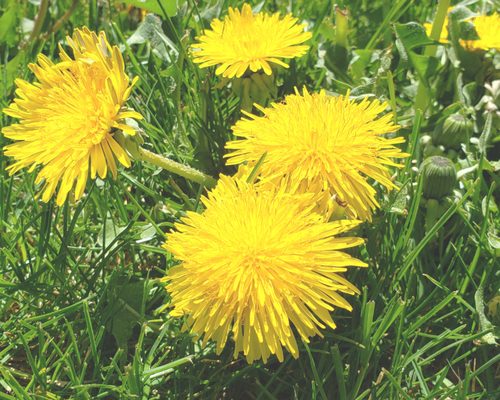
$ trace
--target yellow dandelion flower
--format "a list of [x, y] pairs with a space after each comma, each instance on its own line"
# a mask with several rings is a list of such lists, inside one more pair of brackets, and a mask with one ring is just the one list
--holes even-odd
[[[370, 219], [372, 210], [379, 206], [375, 197], [376, 191], [366, 178], [371, 178], [389, 189], [396, 188], [389, 176], [388, 166], [399, 166], [390, 159], [408, 156], [393, 145], [405, 142], [402, 137], [384, 138], [384, 134], [396, 131], [399, 127], [394, 125], [389, 114], [379, 116], [387, 107], [386, 103], [366, 98], [359, 102], [349, 99], [349, 95], [335, 97], [327, 95], [324, 91], [311, 95], [305, 88], [302, 95], [296, 90], [296, 94], [287, 96], [283, 103], [275, 103], [269, 108], [256, 107], [265, 115], [259, 116], [244, 112], [247, 117], [237, 122], [233, 127], [233, 133], [241, 139], [226, 143], [226, 148], [234, 151], [226, 155], [228, 164], [255, 163], [266, 152], [266, 157], [259, 171], [267, 179], [279, 179], [283, 176], [288, 176], [300, 190], [323, 194], [328, 199], [334, 198], [336, 202], [347, 206], [351, 214], [362, 219]], [[326, 199], [321, 203], [329, 203]]]
[[500, 14], [496, 13], [492, 15], [483, 15], [475, 17], [471, 19], [479, 39], [475, 40], [461, 40], [461, 45], [470, 50], [481, 50], [500, 49]]
[[335, 236], [358, 225], [359, 221], [324, 222], [323, 217], [313, 212], [314, 203], [312, 194], [290, 194], [282, 187], [272, 190], [259, 191], [257, 187], [239, 178], [222, 176], [217, 187], [201, 200], [207, 209], [201, 214], [189, 212], [176, 227], [177, 231], [169, 234], [165, 246], [181, 263], [169, 270], [166, 280], [173, 307], [172, 316], [187, 315], [186, 322], [192, 333], [203, 338], [203, 346], [209, 340], [215, 341], [217, 352], [221, 352], [230, 336], [235, 341], [234, 358], [242, 351], [249, 363], [262, 358], [265, 363], [272, 353], [282, 362], [284, 358], [283, 348], [288, 350], [294, 357], [298, 357], [297, 335], [307, 343], [310, 336], [321, 335], [321, 329], [336, 328], [330, 314], [337, 306], [351, 311], [351, 307], [339, 293], [353, 294], [359, 291], [340, 275], [350, 266], [367, 266], [341, 250], [362, 244], [361, 238]]
[[[441, 31], [438, 41], [443, 44], [448, 43], [448, 35], [447, 22], [447, 18], [446, 16], [445, 22]], [[432, 29], [432, 23], [424, 23], [423, 25], [426, 31], [427, 36], [431, 37], [430, 36]]]
[[[238, 165], [238, 169], [233, 176], [239, 179], [252, 182], [257, 187], [259, 191], [277, 190], [278, 187], [281, 187], [289, 193], [313, 193], [304, 181], [294, 181], [288, 176], [284, 176], [278, 179], [275, 177], [269, 177], [261, 173], [260, 166], [253, 162]], [[345, 204], [337, 198], [324, 195], [328, 192], [326, 187], [316, 193], [314, 201], [316, 205], [314, 212], [321, 214], [326, 221], [333, 219], [346, 219]], [[265, 160], [265, 155], [262, 160]]]
[[271, 15], [264, 13], [253, 14], [250, 4], [244, 4], [242, 10], [229, 8], [229, 15], [225, 17], [223, 21], [216, 19], [211, 22], [211, 30], [206, 30], [197, 43], [193, 45], [194, 62], [199, 63], [201, 68], [217, 65], [216, 73], [229, 78], [240, 77], [249, 69], [254, 72], [262, 70], [268, 75], [272, 75], [271, 62], [286, 68], [289, 66], [280, 59], [289, 59], [302, 56], [310, 46], [300, 44], [312, 37], [311, 32], [304, 32], [304, 25], [297, 25], [298, 19], [289, 14], [281, 18], [278, 13]]
[[15, 142], [5, 147], [5, 154], [14, 158], [16, 162], [7, 168], [12, 174], [26, 167], [31, 171], [41, 165], [36, 184], [44, 182], [41, 198], [46, 202], [52, 197], [58, 186], [57, 205], [63, 204], [74, 186], [74, 199], [79, 199], [83, 194], [89, 174], [92, 179], [98, 177], [105, 178], [109, 170], [114, 178], [117, 173], [116, 160], [126, 167], [130, 167], [130, 158], [113, 136], [114, 131], [119, 130], [131, 135], [135, 135], [135, 130], [124, 122], [125, 118], [142, 118], [139, 113], [123, 108], [135, 81], [130, 81], [124, 70], [124, 62], [118, 47], [109, 44], [103, 31], [97, 35], [86, 28], [74, 32], [73, 38], [66, 38], [73, 53], [72, 58], [60, 47], [61, 62], [55, 64], [44, 55], [38, 55], [38, 63], [29, 66], [38, 81], [33, 84], [17, 78], [16, 98], [3, 112], [21, 121], [4, 128], [1, 133]]
[[[442, 29], [440, 33], [440, 38], [439, 36], [438, 42], [445, 44], [448, 43], [448, 18], [446, 15]], [[425, 29], [427, 36], [431, 37], [432, 27], [432, 23], [424, 23], [423, 25]]]
[[[448, 43], [448, 22], [449, 24], [448, 14], [452, 11], [454, 7], [448, 7], [446, 15], [444, 20], [443, 25], [438, 42], [443, 43], [443, 44]], [[423, 25], [425, 29], [427, 36], [431, 37], [432, 27], [433, 23], [424, 23]]]

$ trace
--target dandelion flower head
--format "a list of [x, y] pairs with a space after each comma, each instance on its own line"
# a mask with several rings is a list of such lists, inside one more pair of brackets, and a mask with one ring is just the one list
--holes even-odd
[[223, 20], [216, 19], [212, 21], [210, 30], [205, 30], [198, 43], [193, 45], [194, 62], [199, 63], [201, 68], [217, 65], [216, 73], [228, 78], [241, 77], [249, 68], [253, 73], [262, 70], [268, 75], [273, 74], [270, 62], [287, 68], [288, 66], [282, 59], [289, 59], [302, 56], [310, 46], [301, 44], [311, 37], [311, 32], [304, 32], [304, 25], [297, 24], [298, 19], [289, 14], [281, 18], [278, 13], [271, 15], [261, 12], [254, 14], [249, 4], [244, 4], [241, 11], [230, 7], [228, 14]]
[[265, 363], [273, 353], [282, 362], [285, 348], [294, 356], [298, 356], [297, 335], [307, 343], [313, 335], [321, 335], [321, 330], [327, 327], [336, 328], [330, 314], [337, 306], [351, 311], [351, 307], [339, 293], [354, 294], [358, 290], [341, 275], [349, 267], [367, 265], [341, 250], [359, 245], [364, 241], [360, 238], [335, 236], [358, 225], [360, 221], [348, 220], [325, 222], [323, 217], [313, 211], [314, 203], [312, 194], [290, 194], [282, 187], [260, 191], [258, 187], [237, 177], [221, 176], [218, 185], [202, 201], [206, 208], [202, 215], [191, 211], [176, 226], [176, 231], [168, 234], [165, 246], [181, 263], [169, 270], [166, 279], [174, 316], [184, 315], [191, 332], [203, 339], [204, 344], [209, 340], [216, 342], [217, 353], [221, 352], [230, 337], [235, 341], [234, 358], [242, 351], [249, 363], [261, 358]]
[[473, 50], [481, 50], [500, 49], [500, 14], [496, 13], [491, 15], [482, 15], [474, 17], [470, 20], [474, 25], [474, 27], [479, 38], [475, 40], [462, 40], [461, 43], [466, 49]]
[[264, 114], [260, 116], [248, 113], [233, 126], [233, 132], [238, 139], [227, 143], [226, 148], [233, 151], [226, 155], [228, 164], [255, 163], [266, 152], [265, 159], [258, 171], [267, 179], [280, 179], [285, 175], [302, 190], [317, 193], [322, 192], [327, 198], [335, 198], [339, 204], [345, 204], [350, 215], [362, 219], [370, 220], [372, 210], [379, 206], [375, 197], [376, 191], [368, 180], [372, 179], [389, 189], [396, 188], [390, 178], [388, 166], [400, 166], [391, 159], [406, 157], [395, 145], [404, 142], [402, 137], [385, 138], [384, 134], [396, 131], [399, 127], [392, 123], [392, 114], [380, 115], [387, 107], [386, 103], [365, 98], [361, 101], [350, 100], [349, 95], [335, 97], [327, 95], [324, 91], [311, 95], [305, 88], [302, 94], [288, 95], [283, 103], [274, 103], [269, 108], [256, 107]]
[[12, 174], [26, 167], [32, 172], [37, 166], [41, 166], [35, 182], [42, 183], [41, 197], [44, 202], [48, 201], [58, 189], [56, 200], [59, 205], [63, 204], [74, 186], [74, 199], [79, 199], [83, 194], [89, 174], [92, 179], [97, 177], [105, 178], [109, 170], [114, 178], [117, 173], [117, 161], [126, 167], [130, 167], [130, 158], [114, 137], [114, 131], [121, 131], [134, 136], [135, 130], [124, 122], [126, 118], [140, 119], [141, 115], [134, 111], [125, 109], [124, 105], [136, 80], [131, 82], [125, 72], [123, 59], [118, 47], [110, 45], [103, 31], [97, 35], [86, 28], [75, 30], [73, 37], [66, 37], [73, 54], [71, 58], [60, 45], [60, 62], [54, 63], [41, 53], [36, 64], [29, 65], [38, 82], [30, 83], [21, 79], [16, 80], [16, 98], [3, 112], [20, 121], [2, 129], [2, 134], [15, 142], [5, 147], [5, 153], [16, 161], [8, 168]]
[[[440, 38], [439, 36], [438, 42], [443, 43], [443, 44], [448, 43], [448, 34], [449, 36], [448, 29], [448, 15], [453, 9], [453, 7], [449, 7], [447, 10], [447, 14], [446, 14], [442, 28], [440, 34]], [[426, 31], [426, 34], [430, 37], [432, 30], [432, 23], [427, 22], [423, 24], [423, 25]]]

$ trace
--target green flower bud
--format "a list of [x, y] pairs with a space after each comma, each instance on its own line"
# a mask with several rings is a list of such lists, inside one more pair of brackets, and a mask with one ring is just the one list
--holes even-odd
[[438, 126], [434, 132], [433, 140], [435, 144], [444, 146], [450, 148], [460, 148], [461, 143], [468, 143], [473, 131], [473, 123], [458, 112], [447, 117], [444, 122]]
[[423, 193], [425, 198], [439, 199], [452, 193], [457, 181], [457, 176], [455, 168], [451, 160], [445, 157], [437, 156], [432, 156], [423, 161], [421, 173], [423, 174]]

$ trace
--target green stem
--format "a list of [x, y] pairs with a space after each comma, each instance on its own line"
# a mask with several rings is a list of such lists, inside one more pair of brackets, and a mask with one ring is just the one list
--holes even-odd
[[348, 48], [348, 10], [343, 10], [339, 7], [335, 5], [335, 23], [336, 29], [335, 33], [336, 37], [336, 44], [346, 49]]
[[33, 43], [33, 41], [37, 39], [41, 31], [47, 12], [49, 4], [49, 0], [41, 0], [38, 12], [35, 18], [33, 29], [28, 40], [25, 44]]
[[[450, 0], [439, 0], [436, 15], [433, 22], [431, 31], [430, 38], [431, 39], [436, 41], [439, 40], [444, 23], [450, 3]], [[429, 102], [430, 95], [428, 89], [422, 81], [420, 81], [418, 86], [416, 98], [415, 103], [415, 110], [420, 109], [423, 113], [427, 109]], [[424, 53], [425, 56], [432, 57], [436, 55], [437, 50], [437, 46], [432, 45], [426, 47]]]
[[476, 250], [471, 263], [467, 269], [467, 273], [460, 289], [460, 294], [463, 295], [466, 293], [469, 284], [472, 278], [479, 261], [483, 248], [483, 244], [486, 236], [489, 223], [490, 202], [491, 198], [496, 186], [494, 182], [490, 188], [488, 194], [486, 198], [486, 202], [485, 213], [480, 232], [480, 234]]
[[42, 34], [42, 39], [46, 40], [51, 34], [57, 32], [62, 26], [71, 16], [76, 9], [79, 4], [79, 0], [72, 0], [72, 2], [70, 6], [66, 12], [56, 21], [50, 30], [43, 35]]
[[215, 186], [217, 181], [212, 177], [205, 174], [204, 173], [193, 168], [179, 163], [154, 153], [142, 148], [138, 148], [138, 159], [148, 162], [165, 170], [210, 188]]
[[339, 7], [335, 5], [335, 38], [334, 55], [336, 62], [341, 68], [344, 72], [348, 65], [347, 53], [348, 45], [348, 10], [343, 10]]

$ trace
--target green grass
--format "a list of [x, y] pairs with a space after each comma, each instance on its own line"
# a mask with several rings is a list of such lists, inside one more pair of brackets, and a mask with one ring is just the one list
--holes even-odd
[[[491, 299], [499, 292], [498, 187], [498, 117], [485, 111], [479, 100], [486, 92], [484, 84], [498, 78], [499, 54], [483, 54], [481, 70], [468, 68], [466, 60], [459, 63], [451, 45], [434, 57], [414, 59], [407, 54], [423, 55], [421, 35], [404, 38], [408, 23], [430, 21], [435, 12], [434, 1], [344, 0], [339, 5], [350, 9], [347, 52], [335, 46], [333, 1], [322, 0], [262, 1], [265, 10], [291, 11], [308, 25], [313, 34], [310, 51], [280, 74], [278, 99], [298, 86], [356, 95], [374, 95], [389, 101], [407, 142], [403, 146], [411, 155], [403, 168], [394, 172], [401, 191], [380, 195], [381, 207], [371, 224], [365, 223], [356, 233], [368, 240], [357, 256], [369, 263], [369, 268], [351, 272], [348, 277], [363, 293], [350, 299], [354, 312], [334, 311], [337, 330], [325, 330], [325, 336], [300, 346], [300, 358], [248, 365], [243, 358], [233, 360], [230, 345], [218, 357], [211, 343], [203, 350], [164, 309], [169, 299], [160, 280], [175, 261], [160, 248], [165, 234], [186, 209], [198, 209], [202, 187], [140, 162], [121, 172], [117, 180], [89, 182], [84, 200], [61, 207], [35, 200], [34, 175], [23, 171], [11, 177], [5, 170], [11, 161], [0, 154], [0, 399], [182, 399], [186, 398], [283, 399], [499, 399], [500, 353], [495, 342], [499, 317], [488, 312]], [[22, 18], [35, 19], [39, 7], [27, 1], [0, 0], [0, 107], [5, 107], [14, 97], [13, 77], [32, 78], [26, 67], [40, 51], [55, 58], [58, 43], [77, 26], [106, 31], [111, 42], [122, 45], [128, 72], [141, 78], [129, 104], [144, 115], [143, 128], [146, 148], [212, 174], [234, 171], [223, 164], [224, 144], [231, 136], [230, 126], [240, 117], [238, 99], [210, 70], [201, 70], [188, 58], [187, 47], [212, 17], [241, 1], [182, 1], [177, 15], [168, 17], [166, 8], [159, 8], [161, 34], [155, 40], [129, 46], [124, 43], [139, 26], [138, 13], [116, 8], [120, 2], [92, 1], [78, 3], [70, 15], [63, 16], [73, 3], [69, 0], [53, 0], [33, 40], [27, 40], [20, 28]], [[472, 107], [475, 140], [449, 156], [454, 159], [460, 178], [455, 191], [432, 224], [426, 224], [426, 204], [417, 170], [424, 156], [421, 137], [432, 132], [441, 117], [458, 107]], [[427, 88], [430, 106], [425, 114], [415, 110], [415, 96], [419, 83]], [[469, 6], [473, 11], [491, 10], [492, 2], [478, 0]], [[171, 2], [150, 0], [146, 3], [157, 8]], [[13, 122], [5, 115], [0, 116], [1, 127]], [[0, 135], [1, 147], [9, 141]]]

